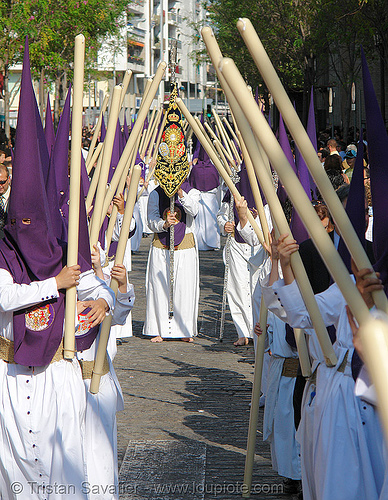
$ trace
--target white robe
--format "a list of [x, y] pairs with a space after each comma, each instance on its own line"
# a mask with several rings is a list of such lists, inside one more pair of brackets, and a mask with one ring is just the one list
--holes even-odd
[[[308, 458], [312, 463], [308, 473], [302, 471], [303, 494], [305, 499], [328, 500], [355, 500], [362, 499], [379, 500], [385, 478], [384, 449], [384, 440], [375, 408], [367, 403], [359, 400], [354, 393], [354, 381], [351, 374], [351, 359], [353, 351], [352, 334], [347, 318], [345, 307], [346, 303], [336, 284], [325, 291], [315, 296], [326, 326], [334, 325], [338, 334], [334, 347], [338, 360], [336, 368], [329, 368], [322, 362], [315, 362], [316, 376], [316, 387], [314, 392], [307, 384], [302, 403], [302, 417], [297, 437], [301, 443], [302, 456], [304, 449], [304, 437], [308, 431], [312, 433], [312, 449]], [[266, 304], [271, 309], [270, 303], [276, 304], [273, 312], [280, 309], [287, 313], [287, 321], [293, 327], [304, 328], [307, 333], [313, 334], [312, 324], [295, 281], [287, 286], [280, 280], [263, 292], [267, 295]], [[304, 419], [306, 411], [313, 411], [313, 420], [307, 419], [307, 423], [313, 422], [313, 427], [306, 429]], [[344, 363], [344, 372], [337, 370]], [[302, 463], [307, 464], [306, 457], [302, 457]], [[347, 353], [347, 362], [343, 362]]]
[[268, 343], [271, 354], [269, 364], [263, 428], [263, 440], [269, 440], [271, 447], [272, 467], [279, 475], [296, 480], [301, 479], [300, 446], [295, 437], [295, 429], [293, 403], [293, 394], [296, 377], [281, 376], [285, 358], [297, 358], [297, 354], [288, 344], [285, 338], [285, 324], [273, 314], [268, 313]]
[[[174, 316], [169, 319], [169, 303], [170, 259], [169, 250], [157, 248], [151, 244], [148, 259], [146, 275], [146, 315], [143, 332], [146, 336], [160, 336], [164, 338], [174, 338], [193, 337], [197, 335], [197, 324], [199, 293], [199, 266], [198, 251], [196, 247], [174, 251]], [[183, 198], [178, 198], [186, 213], [186, 234], [194, 232], [194, 218], [198, 212], [199, 192], [192, 188], [188, 194], [183, 191]], [[159, 209], [159, 193], [155, 190], [149, 195], [148, 212], [148, 225], [156, 233], [162, 232], [164, 221], [160, 216]]]
[[[112, 325], [110, 339], [111, 342], [116, 341], [116, 339], [128, 338], [132, 336], [132, 315], [130, 311], [126, 316], [126, 320], [123, 324], [119, 323]], [[111, 270], [114, 264], [114, 258], [107, 263], [106, 262], [106, 255], [99, 246], [100, 252], [101, 264], [103, 267], [104, 278], [106, 282], [110, 282], [110, 276]], [[131, 254], [132, 248], [132, 241], [133, 237], [128, 239], [126, 246], [123, 260], [123, 264], [128, 274], [131, 270], [131, 262], [132, 258]], [[112, 237], [112, 241], [117, 241], [119, 240], [124, 214], [117, 213], [116, 220]], [[136, 222], [134, 217], [131, 218], [130, 231], [134, 231]], [[106, 247], [106, 241], [105, 243], [105, 249]]]
[[[253, 308], [252, 297], [258, 278], [258, 267], [250, 265], [250, 260], [255, 256], [260, 260], [264, 261], [265, 253], [260, 244], [251, 245], [247, 243], [238, 243], [232, 236], [230, 247], [230, 255], [227, 294], [229, 307], [233, 321], [237, 331], [238, 337], [252, 338], [254, 325], [253, 320]], [[223, 202], [220, 210], [217, 216], [218, 224], [223, 232], [225, 224], [228, 220], [229, 203]], [[224, 264], [226, 261], [226, 245], [224, 248]]]
[[207, 192], [200, 192], [199, 208], [195, 223], [195, 232], [198, 244], [198, 250], [212, 250], [220, 248], [220, 233], [217, 222], [217, 214], [219, 210], [218, 196], [217, 198], [218, 188], [215, 188]]
[[[112, 363], [117, 351], [115, 335], [111, 332], [108, 343], [107, 352], [110, 371], [101, 377], [99, 391], [96, 395], [89, 392], [91, 379], [84, 379], [86, 394], [85, 439], [85, 455], [88, 479], [84, 488], [89, 494], [90, 500], [117, 500], [119, 495], [117, 447], [117, 431], [116, 412], [124, 409], [124, 401], [122, 391]], [[112, 320], [112, 326], [124, 324], [127, 316], [133, 305], [135, 300], [133, 285], [129, 284], [126, 293], [118, 292]], [[97, 351], [99, 338], [99, 334], [95, 341], [89, 349], [78, 353], [78, 359], [93, 361]]]
[[[78, 362], [75, 357], [71, 362], [64, 360], [54, 362], [44, 367], [27, 367], [17, 364], [9, 364], [0, 360], [1, 383], [0, 398], [0, 491], [2, 500], [19, 499], [53, 499], [66, 498], [83, 499], [87, 498], [82, 483], [87, 480], [83, 437], [84, 439], [86, 399], [81, 370]], [[1, 336], [13, 341], [13, 311], [41, 303], [44, 297], [58, 297], [57, 286], [54, 277], [46, 280], [25, 285], [16, 284], [7, 270], [0, 269], [0, 320]], [[114, 303], [113, 295], [103, 282], [95, 277], [91, 270], [82, 274], [77, 291], [80, 300], [93, 300], [103, 297], [111, 308]], [[19, 489], [20, 494], [16, 496], [15, 483]]]

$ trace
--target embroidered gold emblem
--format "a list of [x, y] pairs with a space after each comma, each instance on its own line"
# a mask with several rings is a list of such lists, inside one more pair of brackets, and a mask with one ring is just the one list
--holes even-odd
[[167, 118], [158, 153], [157, 163], [154, 174], [162, 188], [168, 197], [174, 196], [189, 173], [190, 168], [187, 157], [187, 150], [184, 141], [184, 136], [180, 111], [178, 107], [175, 103], [175, 99], [178, 94], [176, 84], [170, 96], [169, 106], [167, 112]]

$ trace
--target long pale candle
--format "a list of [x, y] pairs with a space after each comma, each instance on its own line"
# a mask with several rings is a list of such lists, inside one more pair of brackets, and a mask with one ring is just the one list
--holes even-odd
[[[286, 124], [298, 147], [321, 194], [325, 201], [347, 247], [358, 269], [372, 268], [371, 264], [361, 243], [351, 223], [320, 162], [316, 152], [277, 74], [262, 44], [249, 19], [240, 19], [237, 24], [238, 29], [260, 72]], [[378, 308], [388, 312], [388, 300], [383, 291], [378, 291], [373, 293], [375, 303]]]
[[[134, 205], [136, 201], [136, 195], [141, 172], [140, 166], [134, 166], [132, 175], [130, 187], [127, 201], [115, 258], [115, 264], [122, 264], [128, 239], [133, 212]], [[105, 358], [112, 320], [112, 314], [109, 314], [104, 320], [101, 327], [99, 342], [96, 355], [91, 382], [90, 387], [90, 391], [93, 395], [98, 393]], [[116, 279], [112, 279], [110, 285], [116, 297], [118, 289], [118, 283]]]
[[375, 387], [378, 400], [378, 404], [377, 408], [382, 422], [386, 441], [388, 444], [388, 396], [387, 392], [388, 374], [388, 319], [386, 315], [381, 314], [379, 319], [370, 318], [359, 330], [360, 339], [362, 343], [363, 355], [370, 377]]
[[[241, 195], [233, 183], [230, 177], [222, 165], [218, 157], [214, 153], [209, 143], [203, 135], [196, 121], [186, 107], [181, 99], [177, 97], [176, 103], [193, 129], [195, 134], [211, 160], [217, 169], [231, 193], [235, 198], [239, 200], [241, 199]], [[264, 242], [263, 234], [256, 221], [249, 210], [247, 214], [248, 219], [258, 238], [262, 245]]]
[[248, 433], [247, 448], [244, 474], [244, 478], [249, 478], [248, 482], [244, 481], [242, 494], [243, 498], [250, 496], [253, 467], [257, 435], [261, 384], [262, 378], [264, 351], [266, 347], [267, 325], [267, 310], [263, 299], [262, 297], [260, 305], [259, 323], [262, 331], [262, 333], [257, 340], [255, 352], [255, 360], [254, 375], [252, 391], [250, 413]]
[[101, 152], [103, 145], [104, 144], [100, 142], [95, 149], [90, 161], [89, 166], [87, 169], [87, 173], [89, 174], [97, 160]]
[[[262, 188], [271, 210], [274, 226], [280, 226], [283, 233], [287, 233], [292, 236], [281, 205], [273, 186], [272, 176], [265, 165], [255, 137], [242, 111], [238, 102], [231, 91], [223, 75], [217, 67], [222, 58], [222, 54], [210, 28], [206, 27], [202, 29], [202, 36], [218, 77], [229, 103], [235, 128], [239, 136], [243, 136], [243, 141], [246, 146]], [[294, 273], [313, 324], [326, 362], [330, 366], [335, 365], [336, 358], [314, 296], [302, 262], [299, 253], [295, 253], [291, 258]], [[301, 362], [301, 366], [305, 367], [304, 375], [308, 377], [310, 363], [304, 336], [300, 336], [300, 343], [298, 351]]]
[[150, 106], [156, 94], [166, 68], [166, 62], [161, 62], [158, 66], [155, 76], [150, 85], [145, 96], [143, 96], [141, 107], [140, 107], [136, 121], [133, 126], [131, 133], [114, 173], [110, 183], [109, 188], [105, 196], [102, 213], [106, 213], [112, 200], [124, 171], [126, 167], [132, 151], [143, 128], [143, 125]]
[[[68, 267], [78, 264], [79, 224], [80, 195], [81, 167], [82, 127], [83, 99], [84, 71], [85, 45], [85, 39], [82, 34], [75, 37], [74, 66], [73, 101], [72, 114], [72, 131], [70, 173], [69, 204], [68, 234], [67, 261]], [[76, 305], [76, 286], [66, 289], [65, 325], [64, 336], [64, 359], [73, 359], [75, 352], [75, 327]]]
[[109, 95], [105, 95], [96, 126], [94, 130], [93, 136], [92, 139], [85, 164], [88, 172], [89, 173], [92, 167], [90, 165], [91, 158], [97, 141], [98, 135], [101, 129], [102, 121], [103, 114], [105, 113], [108, 103], [109, 99]]
[[220, 68], [228, 84], [238, 101], [248, 121], [261, 143], [273, 166], [277, 172], [294, 206], [297, 210], [314, 243], [331, 274], [335, 280], [352, 311], [360, 324], [369, 318], [369, 311], [354, 284], [330, 237], [323, 227], [309, 199], [266, 120], [259, 109], [253, 97], [248, 90], [244, 81], [234, 63], [231, 59], [224, 58], [220, 64]]
[[132, 76], [132, 72], [131, 70], [127, 70], [125, 73], [122, 84], [122, 87], [120, 101], [120, 109], [122, 108], [127, 90]]
[[120, 109], [121, 87], [117, 85], [114, 89], [113, 94], [108, 123], [104, 145], [100, 174], [98, 179], [98, 183], [93, 212], [90, 227], [90, 240], [91, 250], [96, 243], [97, 243], [100, 226], [100, 221], [103, 215], [103, 205], [110, 165], [117, 124]]

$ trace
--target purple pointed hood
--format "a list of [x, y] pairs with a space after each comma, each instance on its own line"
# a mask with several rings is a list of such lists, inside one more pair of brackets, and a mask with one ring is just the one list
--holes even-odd
[[[350, 185], [348, 198], [346, 205], [346, 211], [359, 239], [365, 248], [366, 244], [365, 234], [366, 230], [365, 209], [365, 192], [364, 181], [363, 154], [364, 146], [361, 130], [360, 140], [357, 149], [357, 156]], [[351, 274], [351, 259], [350, 254], [341, 237], [338, 249], [338, 251], [349, 271]]]
[[105, 124], [104, 115], [102, 115], [101, 127], [100, 132], [100, 142], [104, 142], [106, 134], [106, 128]]
[[126, 112], [124, 110], [124, 119], [123, 132], [125, 140], [125, 144], [128, 141], [129, 137], [129, 132], [127, 122], [126, 116]]
[[366, 125], [368, 137], [368, 150], [373, 213], [373, 247], [376, 260], [375, 269], [380, 272], [381, 278], [385, 286], [386, 292], [388, 287], [388, 214], [386, 200], [388, 189], [388, 166], [386, 158], [388, 147], [388, 136], [375, 93], [365, 56], [364, 52], [361, 48], [362, 69], [364, 92], [366, 120]]
[[[10, 272], [15, 282], [28, 284], [35, 280], [43, 280], [56, 276], [63, 267], [63, 252], [54, 235], [49, 215], [49, 209], [40, 161], [39, 146], [39, 136], [37, 128], [36, 112], [37, 106], [31, 79], [28, 48], [28, 39], [26, 39], [23, 66], [13, 171], [12, 188], [9, 201], [8, 221], [5, 227], [5, 238], [0, 243], [0, 266]], [[63, 332], [64, 304], [64, 295], [60, 294], [59, 298], [48, 297], [43, 308], [39, 308], [39, 318], [43, 320], [35, 327], [34, 313], [25, 310], [14, 312], [14, 360], [22, 365], [43, 366], [49, 363], [59, 346]]]
[[201, 144], [200, 146], [198, 156], [198, 160], [196, 164], [192, 166], [191, 172], [190, 172], [188, 180], [191, 186], [203, 192], [207, 192], [219, 186], [219, 176], [218, 172], [216, 168], [212, 163], [208, 155]]

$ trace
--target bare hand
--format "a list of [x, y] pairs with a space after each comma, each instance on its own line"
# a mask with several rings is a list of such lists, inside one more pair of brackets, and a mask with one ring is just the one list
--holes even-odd
[[91, 327], [97, 326], [99, 324], [105, 319], [106, 313], [110, 310], [107, 303], [104, 299], [100, 298], [94, 301], [92, 300], [82, 302], [84, 309], [89, 308], [91, 310], [87, 313], [86, 317], [91, 324]]
[[183, 192], [182, 188], [179, 188], [177, 192], [179, 198], [183, 198], [184, 195]]
[[124, 198], [123, 193], [118, 194], [120, 195], [114, 196], [113, 200], [113, 204], [117, 207], [118, 211], [120, 214], [124, 214]]
[[224, 226], [224, 231], [229, 234], [230, 233], [232, 233], [234, 231], [235, 223], [233, 222], [226, 222]]
[[100, 252], [97, 246], [98, 245], [93, 245], [93, 249], [91, 253], [91, 258], [92, 264], [94, 268], [96, 271], [101, 268], [101, 265]]
[[299, 247], [295, 240], [291, 239], [286, 239], [290, 236], [288, 234], [284, 234], [279, 237], [277, 244], [277, 250], [279, 254], [280, 262], [282, 267], [286, 267], [290, 265], [291, 255], [297, 251], [298, 251]]
[[361, 269], [359, 272], [353, 260], [351, 263], [352, 271], [356, 280], [356, 285], [365, 302], [369, 309], [374, 307], [373, 292], [383, 289], [383, 285], [379, 277], [379, 273], [376, 273], [376, 277], [370, 275], [374, 273], [373, 269]]
[[254, 333], [258, 336], [259, 336], [263, 333], [259, 323], [256, 323], [254, 327]]
[[67, 289], [78, 285], [80, 277], [81, 272], [80, 271], [80, 265], [75, 265], [70, 267], [64, 266], [59, 274], [55, 277], [57, 285], [57, 290], [63, 289]]
[[[117, 280], [119, 287], [123, 289], [125, 286], [125, 291], [126, 293], [127, 283], [127, 272], [125, 266], [121, 264], [116, 264], [118, 265], [114, 265], [111, 271], [111, 276], [112, 280], [113, 278]], [[121, 292], [124, 290], [120, 290]]]
[[176, 212], [173, 213], [167, 212], [166, 220], [163, 227], [165, 228], [163, 229], [168, 229], [169, 227], [178, 223], [179, 222], [176, 218]]
[[243, 196], [239, 199], [238, 200], [235, 196], [235, 205], [238, 215], [241, 226], [242, 227], [244, 227], [248, 220], [247, 214], [248, 208], [247, 202]]

